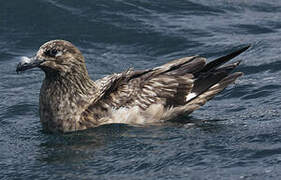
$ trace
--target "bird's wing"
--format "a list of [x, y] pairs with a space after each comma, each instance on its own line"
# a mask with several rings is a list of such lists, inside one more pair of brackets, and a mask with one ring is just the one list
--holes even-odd
[[[233, 83], [242, 73], [237, 73], [231, 74], [232, 71], [240, 62], [221, 66], [250, 47], [248, 46], [234, 52], [210, 62], [211, 63], [206, 64], [206, 59], [198, 56], [188, 57], [172, 61], [161, 66], [151, 69], [139, 71], [129, 70], [119, 74], [114, 74], [97, 81], [96, 82], [99, 89], [96, 95], [97, 98], [89, 105], [85, 113], [96, 112], [96, 119], [102, 116], [102, 112], [106, 112], [108, 108], [117, 109], [123, 107], [132, 107], [136, 106], [144, 110], [146, 110], [151, 104], [161, 104], [165, 107], [186, 107], [182, 105], [187, 105], [201, 101], [205, 102], [216, 94], [221, 91], [229, 84]], [[205, 103], [196, 103], [201, 106]]]
[[137, 106], [144, 110], [152, 104], [161, 104], [165, 106], [177, 106], [185, 104], [186, 97], [191, 91], [194, 83], [193, 74], [201, 70], [205, 65], [206, 59], [195, 56], [175, 60], [161, 66], [151, 69], [139, 71], [129, 70], [119, 74], [114, 74], [97, 81], [96, 82], [100, 89], [98, 93], [98, 97], [94, 103], [102, 102], [102, 103], [115, 108]]

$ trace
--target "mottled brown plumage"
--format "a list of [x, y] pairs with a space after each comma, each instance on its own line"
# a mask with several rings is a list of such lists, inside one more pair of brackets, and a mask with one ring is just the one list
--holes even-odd
[[192, 112], [204, 104], [222, 90], [243, 74], [241, 72], [231, 73], [234, 68], [240, 63], [238, 62], [221, 67], [222, 64], [246, 50], [248, 47], [242, 49], [228, 55], [206, 64], [206, 59], [198, 56], [188, 57], [172, 61], [161, 66], [151, 69], [134, 71], [136, 70], [130, 69], [122, 73], [112, 74], [94, 82], [90, 79], [85, 65], [84, 58], [79, 50], [69, 42], [62, 40], [54, 40], [46, 43], [40, 47], [35, 57], [31, 58], [24, 58], [17, 67], [17, 71], [23, 71], [35, 67], [39, 67], [44, 71], [46, 75], [40, 91], [40, 118], [44, 128], [50, 131], [57, 132], [67, 132], [81, 130], [109, 123], [116, 123], [139, 124], [163, 122], [182, 114], [187, 114]]

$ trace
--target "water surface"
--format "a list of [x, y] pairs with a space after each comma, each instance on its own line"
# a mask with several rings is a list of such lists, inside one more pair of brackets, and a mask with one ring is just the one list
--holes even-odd
[[[281, 163], [280, 107], [281, 103], [281, 58], [280, 54], [281, 40], [281, 2], [274, 0], [265, 1], [259, 0], [248, 1], [244, 0], [194, 0], [178, 1], [114, 0], [110, 1], [72, 0], [67, 1], [57, 0], [19, 1], [1, 1], [0, 22], [0, 174], [0, 179], [129, 179], [280, 179]], [[226, 90], [186, 119], [196, 122], [193, 126], [186, 124], [168, 124], [161, 126], [135, 127], [117, 124], [105, 126], [81, 132], [59, 135], [44, 133], [41, 128], [38, 111], [38, 96], [44, 74], [37, 69], [18, 75], [14, 71], [20, 56], [29, 56], [34, 54], [42, 43], [52, 39], [64, 39], [73, 42], [84, 54], [89, 73], [94, 80], [114, 72], [119, 72], [131, 67], [142, 69], [159, 65], [173, 59], [196, 54], [212, 59], [250, 43], [253, 47], [237, 59], [244, 59], [238, 69], [246, 74], [237, 83]]]

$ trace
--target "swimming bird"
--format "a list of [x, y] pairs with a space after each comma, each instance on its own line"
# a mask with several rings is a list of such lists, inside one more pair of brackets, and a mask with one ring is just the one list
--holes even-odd
[[25, 57], [18, 63], [16, 71], [18, 72], [37, 67], [44, 71], [45, 75], [40, 92], [39, 104], [40, 120], [44, 129], [53, 132], [71, 132], [99, 126], [104, 124], [115, 123], [122, 123], [135, 125], [164, 122], [184, 114], [188, 114], [199, 108], [243, 74], [242, 72], [231, 72], [238, 66], [240, 61], [224, 65], [226, 62], [240, 54], [249, 48], [249, 45], [234, 52], [207, 63], [205, 58], [198, 56], [184, 57], [154, 68], [142, 70], [129, 69], [123, 72], [110, 75], [98, 80], [94, 81], [89, 77], [88, 73], [82, 53], [70, 42], [63, 40], [51, 40], [41, 46], [35, 56], [30, 58]]

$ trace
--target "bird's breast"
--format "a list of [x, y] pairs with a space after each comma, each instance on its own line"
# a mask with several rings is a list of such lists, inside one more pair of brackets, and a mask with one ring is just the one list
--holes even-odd
[[43, 84], [40, 91], [40, 120], [43, 125], [44, 129], [46, 129], [52, 131], [63, 131], [61, 132], [72, 131], [77, 130], [77, 123], [79, 120], [81, 112], [79, 112], [80, 106], [79, 108], [79, 104], [75, 101], [77, 101], [77, 97], [74, 95], [69, 93], [63, 92], [62, 92], [60, 88], [53, 88], [47, 87]]

